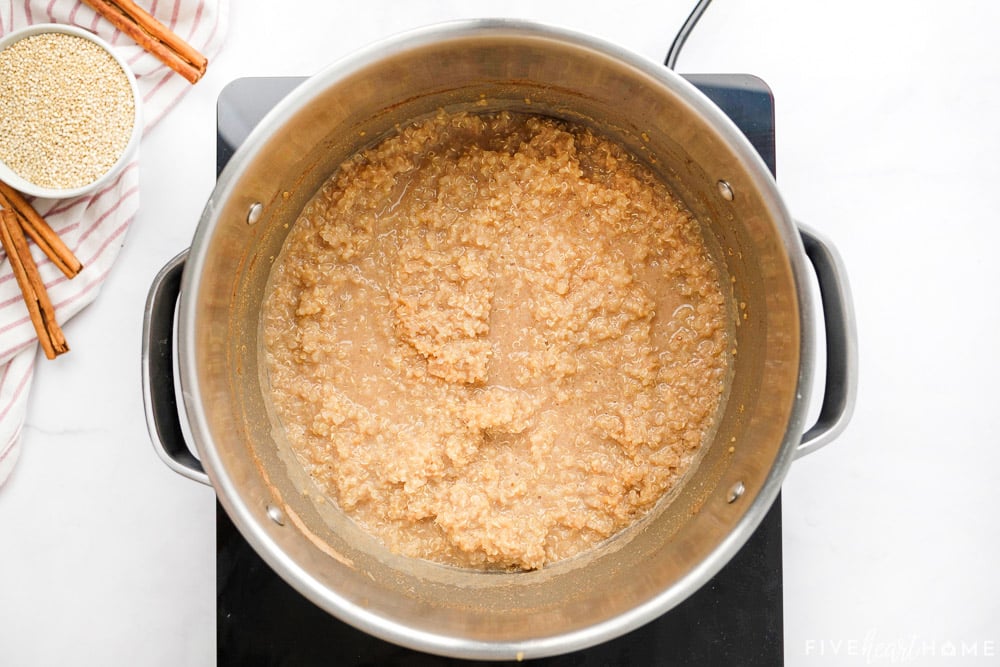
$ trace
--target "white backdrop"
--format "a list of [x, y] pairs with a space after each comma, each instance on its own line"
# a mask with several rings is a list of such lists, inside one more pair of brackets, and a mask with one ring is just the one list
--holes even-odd
[[[852, 281], [861, 343], [861, 379], [856, 416], [846, 433], [828, 448], [795, 463], [784, 487], [785, 649], [787, 665], [912, 664], [996, 664], [1000, 659], [1000, 576], [994, 562], [1000, 549], [1000, 523], [994, 503], [1000, 468], [994, 382], [1000, 367], [996, 333], [1000, 320], [996, 187], [1000, 179], [1000, 48], [997, 44], [1000, 5], [984, 0], [963, 2], [716, 0], [691, 37], [677, 67], [680, 72], [749, 72], [769, 82], [776, 98], [778, 183], [793, 214], [830, 237], [843, 254]], [[228, 42], [203, 79], [143, 142], [141, 175], [142, 207], [100, 297], [65, 328], [73, 352], [37, 367], [20, 461], [0, 495], [0, 665], [214, 665], [214, 494], [170, 472], [154, 455], [146, 435], [139, 381], [140, 324], [146, 292], [158, 267], [189, 244], [198, 216], [214, 185], [215, 101], [223, 85], [240, 76], [308, 75], [338, 57], [389, 34], [443, 19], [486, 16], [527, 17], [592, 33], [660, 61], [694, 2], [509, 2], [399, 3], [376, 0], [344, 5], [316, 2], [233, 2]]]

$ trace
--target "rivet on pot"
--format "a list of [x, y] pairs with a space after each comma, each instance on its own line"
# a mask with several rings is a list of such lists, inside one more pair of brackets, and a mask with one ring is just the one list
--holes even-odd
[[266, 508], [267, 516], [275, 523], [280, 526], [284, 526], [284, 515], [281, 509], [275, 505], [269, 504]]
[[247, 223], [251, 225], [255, 224], [260, 218], [263, 212], [263, 205], [259, 202], [254, 202], [249, 209], [247, 216]]
[[729, 490], [727, 496], [727, 502], [732, 503], [742, 496], [746, 489], [744, 483], [741, 481], [737, 481]]
[[716, 183], [720, 194], [726, 201], [733, 201], [735, 195], [733, 190], [731, 186], [724, 180], [720, 180]]

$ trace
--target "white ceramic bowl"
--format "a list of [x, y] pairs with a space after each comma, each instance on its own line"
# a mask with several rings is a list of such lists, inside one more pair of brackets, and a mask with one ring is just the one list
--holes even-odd
[[142, 132], [141, 109], [139, 93], [135, 78], [125, 61], [117, 55], [109, 44], [92, 33], [74, 26], [47, 23], [34, 25], [9, 33], [0, 39], [0, 52], [22, 39], [35, 35], [46, 33], [59, 33], [77, 36], [96, 44], [109, 54], [121, 67], [129, 83], [134, 101], [134, 113], [132, 133], [126, 147], [113, 165], [97, 179], [83, 186], [72, 188], [55, 188], [39, 186], [18, 175], [0, 159], [0, 179], [15, 189], [27, 195], [45, 198], [70, 198], [88, 194], [110, 181], [131, 159], [137, 149]]

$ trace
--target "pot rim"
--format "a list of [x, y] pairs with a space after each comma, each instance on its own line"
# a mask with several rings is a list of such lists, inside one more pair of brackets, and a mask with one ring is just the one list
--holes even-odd
[[194, 349], [197, 294], [219, 208], [231, 196], [244, 171], [260, 151], [264, 140], [280, 129], [290, 114], [328, 86], [369, 66], [372, 62], [431, 44], [474, 37], [531, 37], [568, 43], [620, 61], [674, 93], [694, 113], [707, 120], [731, 148], [756, 187], [779, 232], [795, 283], [800, 323], [811, 323], [815, 315], [810, 291], [805, 253], [797, 228], [778, 193], [775, 181], [765, 163], [735, 124], [695, 86], [661, 64], [605, 40], [573, 30], [525, 20], [489, 18], [441, 22], [390, 36], [337, 60], [302, 83], [268, 113], [237, 150], [218, 179], [197, 226], [183, 275], [178, 306], [178, 373], [190, 431], [204, 467], [223, 507], [245, 538], [270, 566], [300, 593], [331, 614], [379, 638], [414, 649], [461, 658], [488, 659], [534, 658], [578, 650], [612, 639], [645, 624], [676, 605], [712, 578], [739, 550], [761, 522], [777, 497], [802, 435], [814, 369], [815, 348], [811, 326], [800, 325], [798, 382], [784, 438], [764, 483], [731, 531], [702, 561], [671, 586], [632, 609], [580, 630], [524, 641], [483, 641], [418, 630], [355, 604], [325, 586], [281, 551], [243, 499], [219, 456], [202, 405]]

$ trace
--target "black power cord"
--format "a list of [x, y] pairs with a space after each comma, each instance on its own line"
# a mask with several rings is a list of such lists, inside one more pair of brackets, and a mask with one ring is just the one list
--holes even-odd
[[668, 52], [664, 63], [666, 67], [672, 70], [675, 69], [677, 60], [682, 49], [689, 35], [712, 0], [699, 0], [699, 1], [678, 32]]

